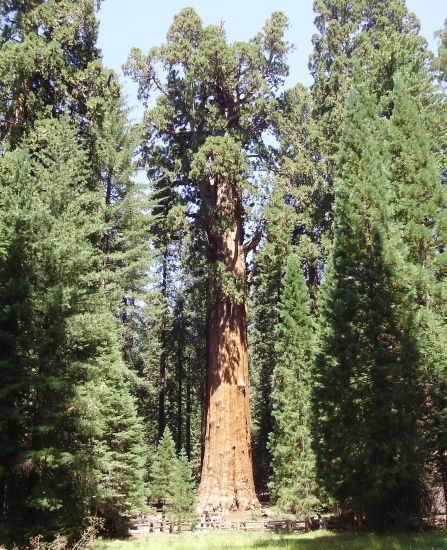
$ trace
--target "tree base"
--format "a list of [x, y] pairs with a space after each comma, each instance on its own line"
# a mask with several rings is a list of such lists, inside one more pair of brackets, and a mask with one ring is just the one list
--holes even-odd
[[242, 496], [236, 497], [236, 495], [216, 495], [218, 494], [201, 495], [199, 490], [197, 509], [197, 512], [201, 514], [206, 511], [220, 511], [224, 512], [233, 511], [244, 511], [258, 509], [260, 508], [260, 504], [256, 494], [249, 496]]

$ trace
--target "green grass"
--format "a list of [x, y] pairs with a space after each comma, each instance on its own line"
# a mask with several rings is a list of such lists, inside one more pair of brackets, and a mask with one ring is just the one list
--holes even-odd
[[193, 535], [163, 535], [159, 534], [144, 536], [125, 541], [112, 541], [98, 540], [95, 546], [95, 550], [225, 550], [242, 549], [265, 550], [408, 550], [447, 550], [447, 532], [437, 531], [421, 534], [395, 535], [370, 535], [338, 534], [326, 531], [318, 531], [313, 533], [293, 535], [279, 535], [241, 532], [230, 532]]

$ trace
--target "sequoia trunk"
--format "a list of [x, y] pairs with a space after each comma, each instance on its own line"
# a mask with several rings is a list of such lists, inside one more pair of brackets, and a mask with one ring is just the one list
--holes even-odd
[[236, 296], [229, 292], [221, 277], [229, 277], [233, 284], [239, 280], [244, 287], [246, 268], [242, 218], [239, 197], [233, 196], [229, 188], [224, 185], [217, 190], [217, 205], [221, 194], [225, 194], [227, 210], [229, 205], [229, 197], [233, 198], [231, 212], [226, 212], [233, 228], [227, 228], [224, 235], [213, 235], [210, 262], [221, 262], [221, 276], [215, 275], [210, 288], [211, 307], [208, 329], [208, 376], [205, 445], [201, 480], [198, 497], [198, 510], [220, 508], [227, 510], [233, 507], [244, 510], [250, 506], [258, 506], [253, 477], [250, 426], [247, 333], [247, 303], [244, 289]]

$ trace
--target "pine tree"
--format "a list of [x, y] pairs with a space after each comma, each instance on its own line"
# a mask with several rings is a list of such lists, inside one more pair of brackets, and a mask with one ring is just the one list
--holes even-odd
[[440, 78], [442, 80], [445, 82], [447, 81], [447, 19], [445, 19], [444, 24], [444, 28], [436, 33], [436, 35], [439, 40], [439, 46], [438, 53], [437, 57], [433, 61], [432, 65], [436, 72], [437, 71]]
[[101, 125], [96, 128], [96, 137], [94, 143], [94, 163], [95, 181], [102, 184], [104, 207], [102, 213], [104, 220], [104, 234], [98, 244], [102, 258], [102, 267], [105, 292], [109, 298], [111, 310], [119, 321], [120, 337], [124, 359], [131, 372], [133, 390], [139, 398], [138, 403], [141, 414], [146, 417], [146, 428], [150, 427], [146, 414], [147, 404], [143, 404], [143, 395], [147, 397], [147, 391], [152, 381], [147, 379], [145, 371], [145, 341], [147, 337], [147, 327], [144, 322], [143, 310], [149, 298], [150, 273], [153, 268], [152, 237], [150, 230], [153, 217], [150, 213], [154, 205], [148, 193], [147, 185], [136, 181], [136, 163], [135, 158], [140, 136], [140, 128], [128, 122], [129, 111], [121, 99], [109, 105]]
[[316, 0], [314, 4], [315, 22], [318, 31], [313, 38], [314, 49], [309, 64], [314, 81], [311, 88], [312, 98], [312, 116], [314, 120], [314, 130], [310, 138], [314, 154], [316, 174], [314, 196], [318, 196], [318, 203], [321, 207], [315, 209], [312, 227], [318, 228], [323, 254], [327, 254], [332, 238], [334, 183], [338, 173], [338, 157], [345, 110], [345, 100], [353, 82], [353, 77], [356, 67], [361, 67], [369, 83], [370, 91], [378, 97], [380, 108], [385, 116], [390, 117], [392, 110], [392, 91], [394, 87], [394, 75], [405, 69], [410, 77], [408, 83], [412, 95], [423, 94], [425, 98], [426, 116], [433, 120], [433, 128], [439, 127], [439, 115], [429, 107], [434, 98], [427, 70], [430, 58], [426, 42], [419, 34], [419, 21], [406, 7], [404, 0], [393, 0], [385, 2], [378, 0], [369, 1], [363, 0]]
[[174, 475], [177, 465], [177, 457], [175, 449], [175, 443], [168, 427], [166, 427], [158, 445], [150, 470], [150, 482], [149, 489], [151, 502], [159, 504], [161, 503], [165, 504], [169, 501], [171, 494], [171, 488], [174, 482]]
[[197, 475], [200, 471], [203, 445], [202, 436], [206, 410], [205, 396], [206, 388], [207, 317], [209, 304], [207, 293], [209, 277], [209, 271], [206, 258], [206, 238], [198, 228], [193, 226], [190, 231], [185, 232], [181, 242], [179, 258], [183, 283], [181, 296], [184, 300], [181, 328], [184, 334], [180, 339], [185, 344], [181, 351], [178, 339], [175, 348], [177, 364], [182, 357], [183, 365], [183, 396], [177, 395], [177, 404], [182, 396], [183, 402], [183, 414], [181, 434], [177, 432], [177, 448], [184, 446], [187, 457]]
[[425, 393], [426, 460], [432, 475], [435, 471], [434, 485], [442, 485], [447, 496], [447, 477], [446, 446], [444, 424], [446, 409], [446, 366], [445, 339], [446, 335], [445, 314], [445, 300], [446, 282], [445, 269], [447, 257], [445, 250], [447, 234], [446, 193], [435, 157], [431, 151], [430, 134], [421, 115], [422, 109], [419, 100], [410, 95], [404, 76], [399, 76], [396, 80], [393, 97], [394, 107], [390, 121], [389, 136], [391, 159], [390, 177], [392, 186], [395, 217], [404, 243], [404, 260], [406, 264], [406, 275], [405, 280], [418, 311], [415, 321], [418, 327], [418, 346], [421, 357], [420, 362], [422, 377], [419, 382]]
[[402, 75], [396, 77], [396, 81], [393, 96], [394, 109], [390, 120], [389, 137], [391, 158], [390, 175], [395, 218], [401, 229], [402, 239], [406, 246], [405, 259], [411, 264], [414, 271], [412, 285], [414, 289], [416, 303], [439, 309], [443, 300], [439, 295], [442, 289], [444, 267], [447, 257], [444, 251], [447, 238], [447, 215], [445, 208], [447, 196], [435, 158], [431, 150], [431, 136], [421, 115], [423, 111], [419, 98], [414, 98], [409, 91], [406, 78]]
[[196, 516], [196, 487], [191, 468], [183, 449], [182, 449], [178, 458], [176, 461], [170, 485], [167, 489], [169, 495], [163, 508], [169, 518], [179, 523], [183, 521], [193, 520]]
[[[98, 491], [96, 497], [96, 508], [92, 507], [95, 514], [105, 519], [105, 526], [107, 533], [115, 535], [127, 535], [131, 513], [142, 510], [146, 504], [147, 494], [147, 446], [144, 441], [144, 430], [130, 386], [127, 381], [130, 377], [130, 371], [123, 365], [118, 339], [109, 343], [112, 353], [104, 357], [104, 368], [103, 379], [97, 392], [100, 405], [100, 429], [96, 438], [94, 451], [98, 460]], [[112, 335], [117, 332], [116, 324], [111, 320], [109, 330]], [[94, 390], [90, 389], [90, 395], [94, 395]]]
[[387, 180], [387, 158], [382, 129], [371, 98], [361, 86], [350, 93], [347, 104], [342, 146], [339, 161], [341, 171], [337, 189], [334, 246], [325, 275], [321, 301], [321, 341], [316, 361], [314, 401], [317, 472], [327, 492], [338, 501], [342, 509], [358, 518], [365, 516], [370, 527], [379, 529], [403, 525], [420, 514], [423, 454], [418, 429], [423, 402], [419, 384], [418, 357], [411, 317], [413, 308], [400, 281], [406, 267], [398, 253], [401, 247], [393, 224]]
[[141, 459], [144, 448], [141, 428], [127, 384], [127, 372], [121, 360], [116, 327], [106, 298], [101, 290], [101, 257], [94, 243], [103, 230], [103, 222], [97, 211], [101, 206], [101, 196], [89, 189], [90, 176], [86, 154], [77, 141], [77, 131], [64, 119], [60, 121], [40, 121], [31, 136], [14, 152], [5, 154], [0, 167], [2, 206], [0, 213], [1, 235], [0, 308], [1, 360], [5, 383], [1, 395], [2, 422], [1, 439], [2, 532], [20, 538], [26, 534], [53, 534], [57, 532], [73, 535], [84, 526], [88, 516], [95, 510], [111, 509], [118, 515], [127, 514], [141, 498], [144, 469]]
[[296, 215], [293, 208], [286, 203], [291, 189], [285, 181], [278, 178], [272, 182], [272, 188], [262, 212], [265, 222], [265, 239], [260, 250], [256, 254], [254, 260], [256, 267], [253, 287], [251, 293], [251, 309], [249, 331], [250, 355], [250, 371], [252, 391], [253, 447], [256, 486], [259, 492], [267, 490], [267, 481], [270, 476], [271, 458], [268, 446], [268, 437], [273, 428], [272, 407], [272, 375], [276, 363], [275, 336], [275, 327], [279, 320], [278, 307], [281, 290], [281, 280], [286, 259], [291, 249], [292, 229], [296, 222]]
[[310, 423], [311, 407], [312, 366], [314, 347], [313, 323], [310, 313], [310, 302], [307, 288], [298, 258], [295, 254], [291, 254], [288, 258], [284, 273], [280, 303], [278, 307], [280, 320], [275, 330], [277, 360], [274, 367], [272, 389], [274, 426], [269, 438], [269, 446], [272, 456], [272, 464], [273, 476], [269, 484], [275, 504], [282, 509], [303, 516], [308, 526], [311, 516], [316, 512], [318, 505], [315, 465], [315, 459], [312, 447], [311, 422]]
[[147, 213], [155, 206], [149, 199], [147, 185], [135, 181], [136, 165], [135, 159], [140, 138], [140, 126], [129, 124], [129, 110], [121, 98], [108, 106], [101, 126], [96, 129], [94, 170], [97, 181], [102, 183], [104, 199], [106, 231], [101, 243], [101, 248], [104, 255], [104, 269], [107, 273], [107, 284], [118, 318], [125, 323], [131, 324], [136, 300], [142, 296], [146, 278], [146, 272], [150, 264], [149, 246], [151, 217]]
[[278, 141], [277, 162], [277, 174], [283, 182], [283, 186], [287, 189], [286, 203], [296, 211], [296, 220], [288, 229], [298, 249], [304, 268], [306, 280], [310, 290], [312, 301], [315, 303], [320, 275], [324, 259], [321, 253], [328, 248], [323, 226], [316, 225], [323, 219], [326, 225], [325, 217], [328, 211], [328, 205], [325, 201], [327, 182], [322, 178], [318, 168], [321, 161], [315, 137], [317, 133], [316, 122], [312, 116], [314, 101], [309, 90], [298, 83], [294, 88], [286, 91], [281, 102], [275, 130]]

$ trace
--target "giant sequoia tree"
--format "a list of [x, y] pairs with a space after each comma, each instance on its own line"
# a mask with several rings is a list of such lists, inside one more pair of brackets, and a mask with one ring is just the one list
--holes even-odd
[[0, 4], [0, 79], [2, 83], [0, 91], [0, 138], [11, 144], [17, 143], [39, 118], [57, 117], [65, 113], [77, 119], [85, 135], [90, 134], [91, 122], [101, 120], [108, 101], [119, 94], [117, 82], [112, 72], [103, 68], [96, 45], [98, 23], [95, 17], [95, 5], [100, 3], [93, 0], [8, 0]]
[[[275, 107], [275, 92], [287, 71], [284, 58], [288, 48], [282, 38], [287, 21], [281, 13], [274, 13], [261, 32], [248, 42], [228, 44], [222, 26], [205, 27], [193, 9], [186, 8], [177, 16], [168, 32], [166, 43], [144, 55], [137, 49], [132, 52], [127, 69], [139, 83], [140, 97], [147, 100], [152, 93], [159, 93], [156, 107], [146, 113], [147, 141], [144, 149], [148, 165], [159, 164], [159, 176], [167, 177], [172, 186], [187, 204], [187, 214], [193, 222], [202, 227], [207, 236], [207, 253], [210, 266], [208, 332], [208, 384], [204, 458], [198, 506], [219, 505], [227, 509], [235, 502], [240, 509], [257, 500], [253, 482], [249, 418], [248, 369], [246, 314], [247, 255], [255, 247], [260, 235], [258, 230], [247, 238], [247, 222], [250, 218], [250, 210], [245, 199], [250, 195], [250, 159], [263, 155], [262, 133], [269, 128], [271, 114]], [[159, 74], [159, 66], [165, 67], [165, 75]]]

